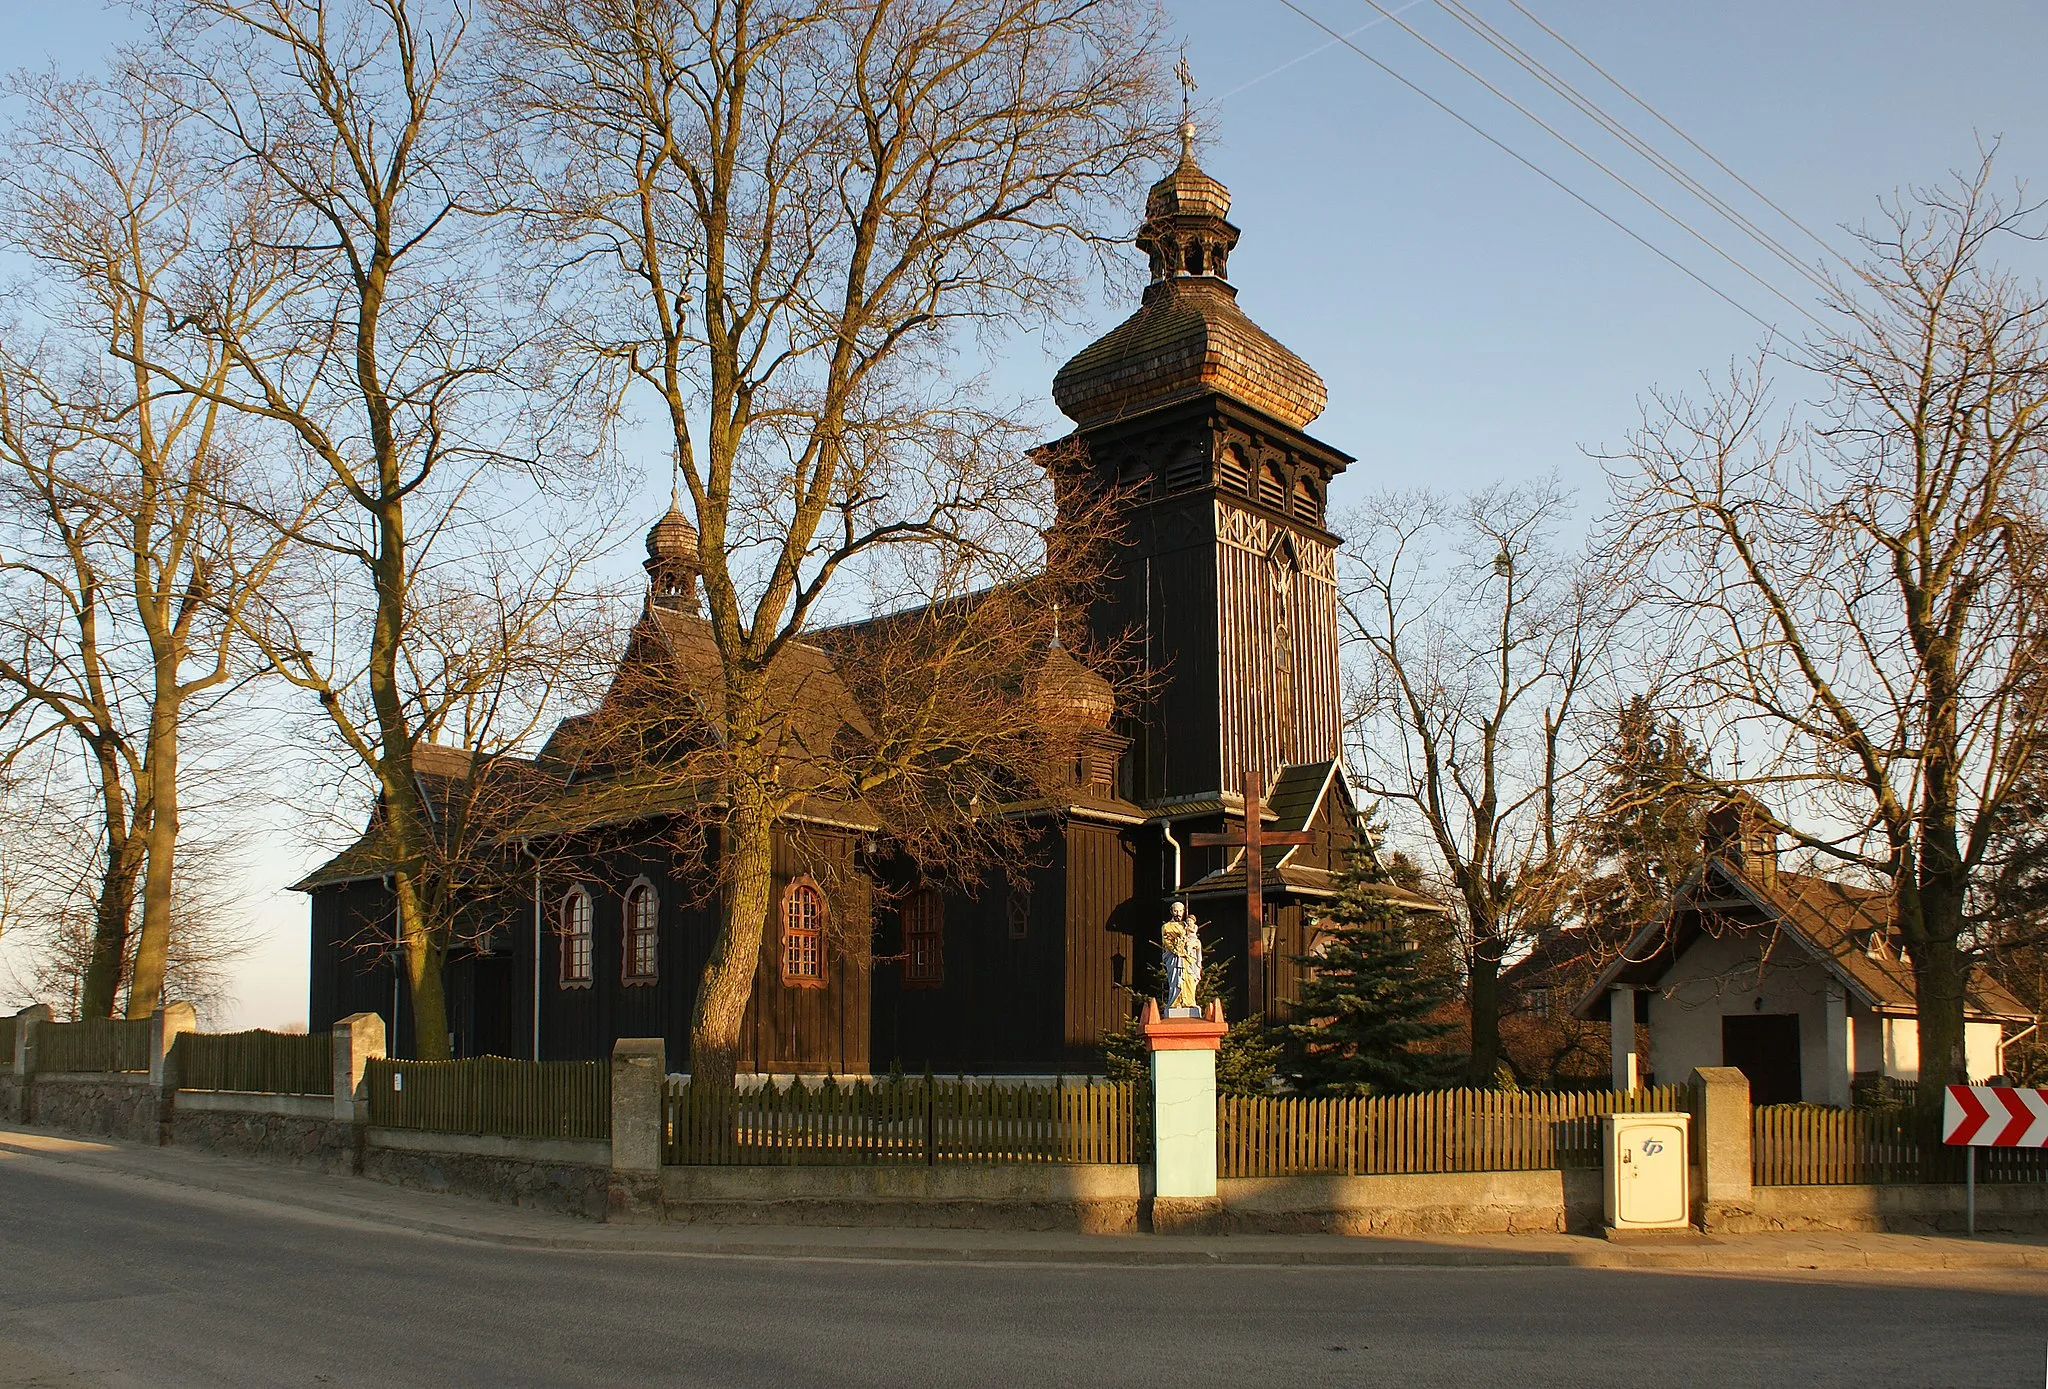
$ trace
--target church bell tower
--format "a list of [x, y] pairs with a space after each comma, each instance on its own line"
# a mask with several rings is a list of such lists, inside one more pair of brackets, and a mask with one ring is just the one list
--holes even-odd
[[1303, 432], [1327, 403], [1325, 385], [1313, 369], [1252, 322], [1238, 306], [1226, 267], [1241, 233], [1228, 220], [1230, 193], [1194, 159], [1192, 126], [1185, 126], [1180, 163], [1152, 188], [1136, 244], [1150, 259], [1151, 279], [1137, 313], [1071, 359], [1054, 378], [1054, 401], [1074, 422], [1093, 478], [1128, 495], [1130, 509], [1107, 595], [1090, 615], [1098, 635], [1140, 640], [1150, 695], [1126, 715], [1124, 731], [1131, 739], [1125, 794], [1149, 806], [1238, 792], [1248, 776], [1263, 788], [1283, 766], [1327, 761], [1339, 756], [1339, 712], [1334, 536], [1324, 524], [1329, 483], [1352, 459]]

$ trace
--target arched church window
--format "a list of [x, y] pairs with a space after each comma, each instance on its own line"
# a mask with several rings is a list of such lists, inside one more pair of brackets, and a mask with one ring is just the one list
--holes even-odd
[[1284, 475], [1276, 465], [1268, 464], [1261, 468], [1259, 479], [1258, 501], [1276, 511], [1284, 509], [1288, 491]]
[[943, 902], [940, 893], [926, 887], [912, 894], [902, 909], [905, 957], [903, 980], [907, 987], [938, 987], [944, 980]]
[[593, 978], [593, 906], [590, 894], [581, 885], [571, 889], [562, 900], [559, 911], [560, 983], [562, 987], [589, 987]]
[[648, 984], [656, 981], [658, 974], [658, 897], [652, 884], [643, 879], [634, 883], [626, 895], [623, 930], [623, 982], [627, 984]]
[[781, 971], [785, 985], [804, 987], [824, 987], [824, 936], [825, 902], [821, 889], [807, 877], [790, 883], [782, 898]]

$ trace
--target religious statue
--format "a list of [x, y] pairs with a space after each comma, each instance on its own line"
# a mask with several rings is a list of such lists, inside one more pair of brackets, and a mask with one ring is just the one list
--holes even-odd
[[1197, 992], [1203, 969], [1203, 948], [1196, 919], [1189, 915], [1185, 903], [1176, 900], [1171, 907], [1169, 917], [1162, 927], [1162, 947], [1166, 976], [1165, 1009], [1170, 1016], [1180, 1009], [1192, 1014], [1199, 1012]]

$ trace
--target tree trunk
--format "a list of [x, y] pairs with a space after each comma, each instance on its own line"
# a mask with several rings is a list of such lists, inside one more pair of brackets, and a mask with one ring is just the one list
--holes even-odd
[[128, 1019], [148, 1018], [162, 1003], [170, 933], [176, 845], [180, 830], [178, 769], [179, 750], [178, 701], [175, 687], [176, 672], [172, 670], [169, 681], [159, 678], [145, 759], [149, 773], [150, 823], [143, 838], [145, 863], [142, 893], [142, 917], [127, 1007]]
[[422, 1060], [447, 1060], [451, 1055], [444, 986], [445, 949], [439, 933], [433, 928], [415, 876], [403, 871], [393, 876], [393, 888], [398, 910], [399, 930], [407, 984], [411, 992], [415, 1058]]
[[1960, 895], [1937, 888], [1921, 891], [1922, 939], [1912, 945], [1919, 1054], [1917, 1109], [1924, 1129], [1938, 1132], [1946, 1085], [1968, 1082], [1964, 1022], [1969, 960], [1957, 942], [1960, 911]]
[[79, 1013], [82, 1018], [113, 1017], [126, 958], [137, 876], [139, 843], [124, 794], [118, 758], [109, 748], [96, 750], [101, 780], [102, 817], [106, 842], [105, 861], [95, 906], [93, 938], [80, 994]]
[[81, 990], [80, 1017], [112, 1017], [115, 1012], [128, 944], [128, 929], [132, 914], [138, 866], [125, 833], [118, 848], [110, 849], [95, 906], [94, 930], [88, 963]]
[[713, 1090], [731, 1089], [736, 1077], [741, 1032], [756, 975], [773, 886], [773, 840], [775, 816], [769, 803], [756, 791], [751, 795], [735, 795], [735, 809], [720, 846], [727, 872], [723, 920], [697, 994], [691, 1030], [691, 1072], [693, 1085]]
[[1494, 1085], [1501, 1054], [1499, 972], [1498, 945], [1489, 938], [1481, 938], [1473, 954], [1468, 985], [1471, 1049], [1467, 1070], [1467, 1084], [1477, 1088], [1489, 1088]]

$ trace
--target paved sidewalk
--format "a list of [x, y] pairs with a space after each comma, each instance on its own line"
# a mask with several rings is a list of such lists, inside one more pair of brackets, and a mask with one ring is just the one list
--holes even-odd
[[1877, 1234], [1792, 1234], [1695, 1237], [1669, 1242], [1612, 1244], [1600, 1238], [1549, 1234], [1389, 1238], [1322, 1235], [1260, 1236], [1104, 1236], [1062, 1232], [861, 1227], [606, 1224], [497, 1204], [476, 1198], [423, 1192], [275, 1164], [184, 1150], [71, 1138], [44, 1131], [0, 1128], [0, 1178], [10, 1163], [29, 1163], [49, 1176], [130, 1187], [141, 1182], [173, 1189], [177, 1197], [203, 1207], [258, 1203], [306, 1220], [394, 1228], [426, 1236], [521, 1248], [664, 1256], [1159, 1266], [1564, 1267], [1762, 1272], [1804, 1270], [2048, 1270], [2048, 1238]]

